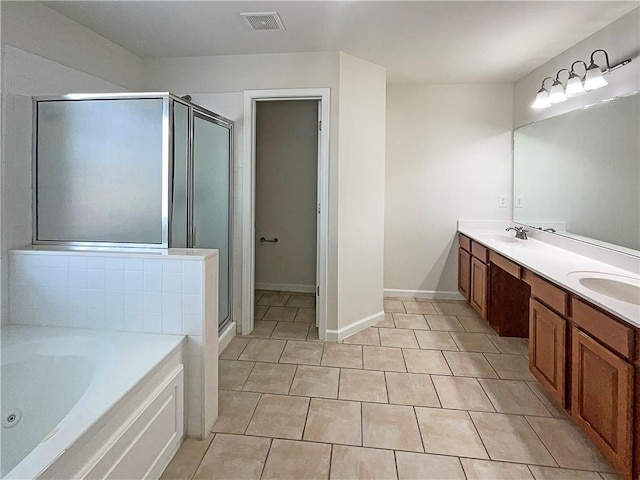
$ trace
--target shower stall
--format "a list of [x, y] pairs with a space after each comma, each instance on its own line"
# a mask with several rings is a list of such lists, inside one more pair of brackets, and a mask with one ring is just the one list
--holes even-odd
[[88, 94], [34, 98], [33, 243], [63, 245], [81, 248], [214, 248], [219, 250], [219, 331], [231, 321], [231, 237], [233, 122], [171, 93], [123, 94]]

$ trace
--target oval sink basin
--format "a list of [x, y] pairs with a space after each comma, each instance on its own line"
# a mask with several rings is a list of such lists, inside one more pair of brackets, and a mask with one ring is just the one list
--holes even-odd
[[519, 242], [519, 240], [514, 237], [505, 235], [492, 235], [487, 237], [487, 239], [498, 242], [505, 243], [514, 243], [514, 244]]
[[573, 272], [568, 275], [578, 278], [578, 282], [586, 288], [594, 292], [617, 300], [635, 305], [640, 305], [640, 280], [632, 277], [594, 272]]

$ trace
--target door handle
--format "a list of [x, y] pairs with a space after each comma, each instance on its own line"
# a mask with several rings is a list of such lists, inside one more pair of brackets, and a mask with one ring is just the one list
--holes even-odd
[[280, 240], [276, 237], [272, 239], [266, 239], [265, 237], [261, 237], [260, 239], [260, 243], [276, 243]]

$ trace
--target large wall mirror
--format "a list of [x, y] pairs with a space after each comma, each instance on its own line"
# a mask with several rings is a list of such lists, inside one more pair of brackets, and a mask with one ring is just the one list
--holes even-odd
[[536, 228], [554, 228], [560, 234], [640, 256], [640, 93], [637, 92], [524, 126], [514, 132], [514, 221]]

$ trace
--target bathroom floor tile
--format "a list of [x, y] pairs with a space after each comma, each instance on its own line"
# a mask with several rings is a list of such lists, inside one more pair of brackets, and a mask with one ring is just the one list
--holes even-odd
[[309, 333], [308, 333], [306, 341], [309, 342], [315, 342], [322, 341], [319, 339], [318, 328], [314, 325], [312, 324], [309, 329]]
[[285, 322], [289, 321], [293, 321], [295, 317], [298, 312], [298, 308], [294, 307], [287, 307], [271, 306], [268, 310], [263, 317], [263, 320], [272, 321]]
[[536, 381], [534, 376], [530, 373], [529, 368], [528, 359], [519, 355], [493, 354], [486, 353], [485, 356], [486, 358], [498, 374], [501, 379]]
[[446, 376], [439, 376], [433, 375], [432, 380], [443, 408], [459, 410], [488, 411], [492, 412], [496, 410], [485, 393], [477, 379], [473, 378]]
[[450, 302], [434, 301], [432, 303], [439, 315], [467, 316], [477, 316], [476, 312], [468, 303], [464, 302]]
[[295, 322], [314, 323], [315, 325], [316, 316], [316, 312], [315, 308], [299, 308], [297, 313], [294, 319]]
[[300, 340], [305, 341], [308, 334], [309, 329], [311, 325], [309, 323], [301, 322], [278, 322], [278, 323], [271, 336], [272, 339], [279, 338], [279, 339]]
[[367, 346], [363, 346], [363, 363], [364, 369], [389, 371], [406, 372], [406, 369], [403, 357], [402, 350], [398, 348]]
[[278, 395], [263, 394], [247, 429], [246, 434], [251, 435], [301, 440], [309, 403], [309, 398], [301, 397]]
[[344, 400], [350, 400], [387, 403], [388, 399], [384, 373], [379, 371], [355, 370], [342, 368], [340, 373], [339, 394], [338, 398]]
[[218, 385], [220, 389], [229, 390], [241, 390], [255, 364], [255, 362], [225, 360], [219, 360], [218, 365]]
[[268, 306], [256, 305], [254, 308], [254, 320], [262, 320], [264, 316], [269, 308]]
[[362, 368], [362, 346], [358, 345], [350, 345], [335, 343], [325, 342], [321, 365], [326, 366], [353, 368]]
[[295, 307], [308, 308], [313, 309], [315, 306], [315, 296], [312, 294], [292, 294], [289, 298], [286, 304], [287, 307]]
[[507, 415], [498, 413], [470, 412], [474, 423], [492, 460], [534, 464], [546, 466], [558, 466], [553, 458], [524, 417], [513, 415]]
[[451, 335], [458, 347], [460, 351], [465, 351], [487, 353], [499, 353], [499, 351], [491, 341], [488, 335], [481, 333], [459, 332], [452, 332]]
[[439, 350], [449, 350], [458, 351], [457, 345], [454, 341], [449, 332], [445, 331], [415, 331], [415, 333], [420, 349]]
[[521, 381], [486, 379], [478, 379], [498, 413], [503, 413], [540, 416], [551, 416], [550, 412], [546, 409], [542, 403], [525, 382]]
[[510, 463], [462, 458], [461, 460], [466, 476], [467, 480], [534, 480], [526, 465], [522, 465]]
[[502, 337], [495, 335], [490, 335], [489, 338], [502, 354], [513, 354], [517, 355], [528, 356], [528, 338]]
[[440, 331], [457, 331], [464, 332], [465, 330], [463, 326], [458, 319], [454, 316], [432, 315], [425, 315], [425, 318], [431, 330]]
[[410, 313], [406, 314], [396, 313], [392, 314], [396, 328], [403, 329], [428, 330], [430, 329], [423, 315], [421, 314]]
[[262, 296], [258, 302], [258, 305], [267, 306], [284, 306], [288, 300], [289, 294], [282, 292], [265, 292]]
[[249, 337], [254, 338], [269, 338], [277, 324], [277, 322], [273, 321], [268, 321], [260, 320], [254, 322], [254, 328], [250, 334], [245, 336], [244, 339]]
[[359, 402], [311, 398], [303, 439], [313, 441], [361, 446], [362, 444], [361, 404]]
[[257, 362], [243, 387], [243, 391], [249, 391], [265, 393], [271, 393], [288, 394], [297, 366], [293, 365], [269, 363], [263, 363]]
[[304, 396], [326, 398], [337, 398], [340, 369], [331, 367], [320, 367], [300, 365], [297, 369], [290, 391], [290, 395]]
[[425, 374], [385, 372], [386, 381], [388, 392], [389, 403], [415, 406], [440, 407], [440, 403], [430, 376]]
[[486, 359], [483, 354], [472, 352], [450, 352], [448, 351], [443, 353], [449, 366], [454, 375], [459, 376], [498, 378], [496, 373]]
[[598, 473], [581, 470], [572, 470], [557, 468], [536, 466], [530, 465], [529, 468], [535, 480], [602, 480], [602, 477]]
[[274, 439], [268, 455], [262, 478], [263, 480], [272, 479], [287, 479], [326, 480], [329, 475], [331, 451], [331, 445], [327, 444]]
[[236, 336], [231, 341], [224, 351], [220, 354], [219, 358], [229, 360], [237, 360], [240, 355], [246, 346], [249, 342], [249, 339], [247, 338]]
[[351, 480], [356, 479], [379, 480], [388, 480], [397, 479], [395, 460], [393, 451], [340, 445], [334, 445], [332, 454], [331, 463], [330, 480]]
[[404, 300], [404, 305], [406, 312], [410, 314], [431, 314], [435, 315], [437, 312], [432, 303], [427, 301], [408, 301]]
[[566, 419], [568, 416], [567, 412], [558, 404], [556, 400], [551, 397], [541, 385], [536, 381], [530, 382], [526, 382], [529, 387], [545, 407], [552, 415], [553, 417]]
[[159, 480], [192, 479], [202, 459], [215, 436], [211, 435], [203, 440], [187, 437], [184, 441], [162, 474]]
[[232, 478], [259, 479], [263, 469], [271, 443], [271, 439], [237, 435], [217, 434], [211, 443], [194, 476], [194, 480], [227, 480]]
[[380, 329], [379, 331], [381, 346], [408, 348], [419, 348], [413, 330], [405, 329], [399, 329]]
[[243, 434], [252, 417], [260, 397], [260, 393], [218, 390], [218, 417], [213, 427], [212, 432]]
[[416, 418], [413, 408], [409, 406], [367, 403], [362, 403], [362, 440], [365, 447], [381, 448], [419, 452], [424, 452]]
[[465, 331], [470, 332], [481, 333], [485, 333], [494, 336], [496, 336], [495, 332], [489, 325], [486, 321], [477, 316], [460, 316], [457, 317], [458, 321], [463, 327]]
[[438, 455], [414, 453], [398, 451], [396, 453], [396, 461], [399, 480], [414, 480], [418, 479], [429, 480], [466, 480], [459, 458]]
[[238, 359], [245, 360], [269, 362], [278, 362], [286, 343], [284, 340], [266, 339], [251, 339]]
[[384, 318], [385, 319], [375, 324], [374, 326], [378, 328], [395, 328], [395, 326], [392, 313], [385, 313]]
[[390, 313], [406, 313], [406, 311], [402, 300], [390, 300], [384, 299], [384, 311]]
[[303, 341], [288, 341], [280, 358], [279, 362], [284, 363], [308, 365], [320, 365], [323, 348], [323, 344]]
[[407, 371], [411, 373], [420, 373], [446, 375], [451, 375], [451, 371], [441, 351], [423, 350], [403, 349], [403, 354], [407, 368]]
[[380, 346], [380, 339], [378, 331], [378, 328], [373, 327], [369, 327], [344, 339], [343, 342], [345, 344], [368, 345], [375, 346]]

